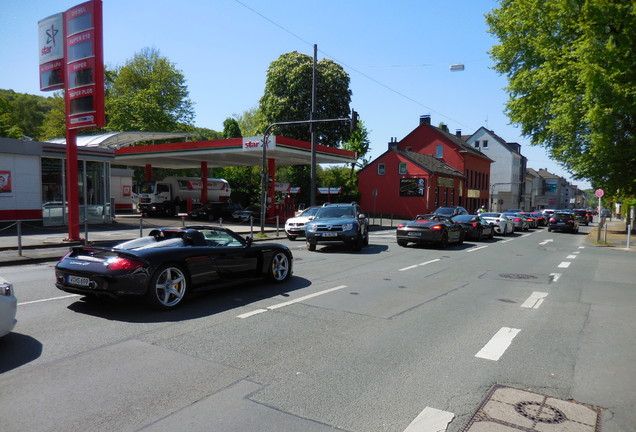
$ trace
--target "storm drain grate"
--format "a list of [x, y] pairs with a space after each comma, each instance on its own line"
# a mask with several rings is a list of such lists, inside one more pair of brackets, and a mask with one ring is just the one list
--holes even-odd
[[[495, 385], [489, 392], [469, 421], [461, 431], [467, 432], [502, 430], [533, 432], [535, 431], [556, 432], [581, 431], [600, 432], [602, 408], [569, 400], [565, 400], [527, 391], [499, 385]], [[502, 429], [503, 425], [507, 429]]]
[[499, 274], [500, 277], [510, 279], [525, 280], [529, 280], [538, 279], [537, 276], [525, 274], [524, 274], [523, 274], [503, 273], [505, 274]]

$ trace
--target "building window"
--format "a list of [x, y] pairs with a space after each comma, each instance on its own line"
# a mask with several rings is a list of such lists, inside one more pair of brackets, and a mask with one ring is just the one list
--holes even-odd
[[398, 167], [398, 171], [400, 175], [406, 175], [407, 173], [407, 163], [403, 162], [400, 162]]
[[436, 158], [442, 159], [443, 157], [443, 146], [441, 145], [437, 145], [436, 148]]
[[476, 142], [475, 140], [474, 146], [475, 148], [479, 148], [480, 144], [481, 143], [477, 140]]
[[482, 148], [488, 148], [488, 142], [487, 140], [483, 140], [482, 144]]
[[377, 174], [380, 175], [385, 175], [385, 164], [383, 163], [379, 163], [377, 167]]

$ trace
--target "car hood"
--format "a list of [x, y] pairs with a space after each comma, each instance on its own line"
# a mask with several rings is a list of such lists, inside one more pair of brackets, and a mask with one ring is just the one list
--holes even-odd
[[312, 223], [325, 224], [340, 225], [346, 223], [358, 223], [356, 219], [354, 218], [343, 218], [340, 217], [336, 218], [324, 218], [314, 219], [310, 222]]

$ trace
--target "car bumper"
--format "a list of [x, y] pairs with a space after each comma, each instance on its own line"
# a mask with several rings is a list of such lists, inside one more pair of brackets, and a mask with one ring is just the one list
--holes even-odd
[[397, 230], [396, 233], [396, 239], [411, 242], [421, 243], [432, 242], [440, 242], [442, 238], [442, 232], [444, 231], [438, 230], [413, 231], [405, 230]]
[[324, 243], [331, 242], [348, 243], [352, 243], [356, 241], [358, 237], [358, 232], [317, 232], [307, 234], [306, 238], [308, 242]]
[[[61, 270], [56, 270], [56, 281], [55, 286], [59, 289], [66, 292], [75, 294], [90, 295], [102, 294], [103, 295], [110, 295], [115, 297], [133, 295], [139, 296], [145, 294], [148, 286], [148, 276], [146, 271], [138, 271], [138, 272], [114, 276], [91, 273], [70, 272]], [[69, 283], [69, 276], [77, 276], [87, 278], [88, 281], [86, 285], [73, 284]]]
[[14, 328], [17, 322], [15, 318], [17, 311], [17, 301], [15, 297], [11, 295], [12, 296], [0, 296], [0, 337], [5, 335], [11, 332]]

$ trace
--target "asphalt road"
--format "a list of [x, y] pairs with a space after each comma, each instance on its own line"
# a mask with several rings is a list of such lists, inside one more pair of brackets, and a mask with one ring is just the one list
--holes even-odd
[[[17, 326], [12, 334], [0, 339], [0, 414], [2, 431], [328, 431], [461, 431], [493, 385], [500, 384], [604, 408], [602, 430], [612, 432], [636, 431], [635, 316], [634, 253], [589, 245], [582, 226], [580, 234], [549, 233], [544, 229], [441, 249], [397, 246], [392, 231], [372, 233], [371, 244], [358, 254], [336, 247], [318, 247], [317, 252], [308, 252], [303, 241], [282, 241], [294, 250], [295, 277], [283, 286], [257, 283], [202, 295], [171, 312], [152, 312], [130, 303], [112, 302], [92, 303], [53, 288], [53, 263], [4, 267], [1, 274], [14, 283], [19, 302]], [[431, 422], [411, 425], [415, 418], [437, 409], [453, 418], [440, 429]]]

